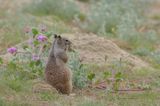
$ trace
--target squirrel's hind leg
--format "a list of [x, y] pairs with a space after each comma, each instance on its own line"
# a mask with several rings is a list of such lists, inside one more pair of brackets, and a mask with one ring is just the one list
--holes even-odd
[[72, 84], [69, 82], [65, 84], [58, 83], [60, 84], [56, 84], [55, 89], [56, 87], [57, 91], [63, 94], [65, 94], [69, 95], [71, 93], [72, 89]]

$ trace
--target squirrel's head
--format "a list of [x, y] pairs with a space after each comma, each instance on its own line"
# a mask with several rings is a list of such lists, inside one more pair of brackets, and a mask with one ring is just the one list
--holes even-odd
[[57, 48], [65, 50], [65, 51], [68, 50], [70, 51], [71, 47], [71, 43], [72, 45], [71, 41], [70, 41], [66, 38], [62, 37], [59, 35], [54, 34], [56, 35], [54, 35], [55, 41], [54, 39], [54, 44]]

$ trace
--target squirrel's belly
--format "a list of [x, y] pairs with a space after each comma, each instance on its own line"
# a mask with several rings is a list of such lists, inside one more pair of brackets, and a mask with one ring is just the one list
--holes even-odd
[[46, 70], [45, 73], [45, 77], [46, 81], [52, 85], [53, 86], [58, 83], [65, 83], [68, 78], [66, 80], [66, 73], [68, 73], [68, 71], [64, 70]]

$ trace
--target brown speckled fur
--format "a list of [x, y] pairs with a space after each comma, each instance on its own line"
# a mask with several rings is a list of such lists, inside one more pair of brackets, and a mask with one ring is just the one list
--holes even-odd
[[45, 72], [45, 78], [48, 83], [57, 89], [60, 93], [65, 94], [70, 94], [72, 90], [72, 74], [70, 70], [67, 66], [66, 64], [68, 59], [68, 57], [66, 53], [67, 46], [70, 46], [70, 43], [72, 43], [64, 38], [60, 38], [62, 37], [60, 36], [55, 35], [55, 39], [53, 44], [51, 50], [46, 67]]

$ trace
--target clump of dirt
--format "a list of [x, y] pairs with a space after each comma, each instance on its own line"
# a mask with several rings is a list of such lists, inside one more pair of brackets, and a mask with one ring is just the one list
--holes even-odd
[[54, 93], [58, 93], [57, 90], [50, 85], [43, 81], [36, 81], [33, 86], [32, 91], [35, 93], [47, 92]]
[[63, 35], [69, 37], [74, 44], [75, 48], [76, 46], [76, 51], [79, 52], [80, 56], [80, 57], [84, 62], [96, 64], [103, 64], [110, 63], [114, 61], [119, 61], [121, 60], [127, 62], [133, 67], [149, 67], [149, 65], [145, 62], [137, 57], [125, 51], [118, 47], [115, 43], [110, 40], [103, 37], [100, 37], [96, 35], [92, 34], [76, 33], [78, 34], [65, 34]]

